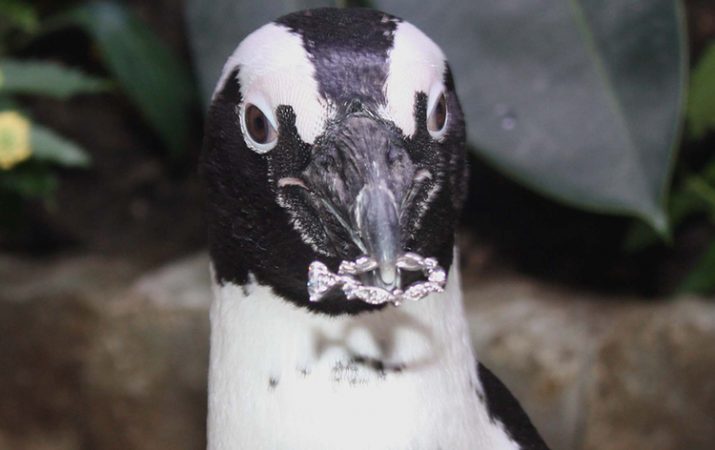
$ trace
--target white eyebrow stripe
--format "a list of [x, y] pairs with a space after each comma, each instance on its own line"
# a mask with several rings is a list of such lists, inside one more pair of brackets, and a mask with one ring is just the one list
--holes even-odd
[[312, 144], [318, 135], [322, 133], [331, 112], [330, 105], [320, 96], [318, 83], [315, 77], [315, 68], [304, 47], [301, 36], [278, 24], [269, 23], [250, 34], [242, 41], [226, 63], [214, 92], [214, 97], [222, 89], [233, 71], [239, 69], [238, 77], [243, 101], [239, 113], [243, 114], [245, 104], [250, 103], [253, 96], [263, 98], [274, 111], [279, 105], [292, 106], [296, 116], [296, 127], [302, 140]]
[[393, 121], [403, 132], [407, 136], [413, 136], [416, 127], [414, 113], [415, 96], [417, 92], [423, 92], [428, 96], [435, 85], [442, 83], [446, 67], [445, 57], [441, 49], [428, 37], [417, 28], [408, 22], [400, 22], [395, 32], [393, 46], [389, 54], [389, 66], [388, 75], [385, 86], [386, 106], [381, 113], [388, 119]]

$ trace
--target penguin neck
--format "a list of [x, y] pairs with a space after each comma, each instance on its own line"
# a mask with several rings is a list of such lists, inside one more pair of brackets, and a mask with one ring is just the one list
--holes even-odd
[[[483, 394], [463, 310], [459, 270], [455, 256], [444, 293], [431, 295], [419, 301], [357, 315], [329, 316], [308, 311], [276, 296], [270, 288], [258, 285], [244, 287], [228, 284], [213, 287], [215, 296], [211, 311], [211, 341], [208, 434], [210, 450], [241, 448], [354, 448], [344, 443], [355, 442], [355, 448], [404, 448], [404, 436], [444, 436], [444, 430], [454, 426], [455, 445], [474, 443], [474, 437], [464, 436], [464, 430], [479, 429], [479, 422], [489, 423], [488, 413], [477, 403]], [[335, 447], [324, 445], [335, 437]]]
[[[254, 361], [259, 365], [241, 366], [241, 371], [262, 371], [275, 380], [297, 368], [314, 373], [316, 368], [342, 362], [368, 366], [383, 366], [386, 373], [391, 369], [409, 371], [432, 366], [439, 367], [445, 358], [458, 357], [473, 367], [474, 357], [463, 309], [460, 273], [455, 250], [455, 256], [444, 292], [430, 295], [416, 302], [407, 302], [397, 307], [390, 305], [380, 310], [353, 315], [348, 314], [332, 316], [307, 310], [277, 296], [271, 288], [253, 283], [247, 286], [237, 286], [232, 284], [214, 285], [214, 298], [211, 310], [211, 371], [229, 370], [222, 365], [231, 363], [234, 356], [250, 357], [251, 350], [261, 354], [260, 361]], [[230, 372], [234, 374], [238, 367], [231, 367]], [[456, 350], [460, 355], [451, 355]]]

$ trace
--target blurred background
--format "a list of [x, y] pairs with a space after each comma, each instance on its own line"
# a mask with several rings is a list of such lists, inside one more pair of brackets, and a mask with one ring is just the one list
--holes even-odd
[[449, 56], [468, 123], [472, 184], [459, 236], [467, 310], [477, 354], [518, 396], [554, 450], [581, 449], [715, 449], [715, 3], [711, 0], [499, 0], [452, 0], [419, 5], [405, 0], [329, 2], [315, 1], [179, 0], [128, 1], [0, 0], [0, 450], [193, 449], [204, 448], [209, 288], [200, 185], [196, 172], [204, 110], [221, 66], [241, 38], [265, 22], [293, 10], [324, 5], [375, 7], [408, 19], [432, 36]]

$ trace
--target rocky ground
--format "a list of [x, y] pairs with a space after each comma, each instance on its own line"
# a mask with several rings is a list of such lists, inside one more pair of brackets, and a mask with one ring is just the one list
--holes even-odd
[[[0, 450], [134, 449], [138, 450], [197, 449], [204, 447], [206, 369], [207, 365], [209, 285], [206, 255], [200, 253], [145, 274], [126, 262], [94, 256], [66, 257], [56, 264], [32, 262], [15, 257], [0, 256]], [[555, 450], [710, 450], [715, 447], [715, 350], [715, 302], [693, 298], [640, 301], [636, 298], [610, 298], [558, 287], [509, 272], [466, 277], [466, 302], [474, 343], [482, 360], [511, 387]]]

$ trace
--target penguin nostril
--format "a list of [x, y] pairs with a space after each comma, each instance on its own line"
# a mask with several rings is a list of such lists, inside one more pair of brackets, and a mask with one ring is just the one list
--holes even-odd
[[350, 114], [359, 112], [363, 110], [363, 105], [361, 100], [357, 99], [352, 99], [354, 100], [351, 100], [346, 109], [347, 113]]
[[392, 146], [387, 150], [386, 158], [387, 164], [391, 166], [401, 161], [404, 157], [404, 151], [400, 148]]
[[327, 153], [322, 153], [316, 156], [315, 163], [318, 167], [324, 171], [330, 171], [335, 169], [337, 164], [336, 159], [331, 154], [326, 152]]

